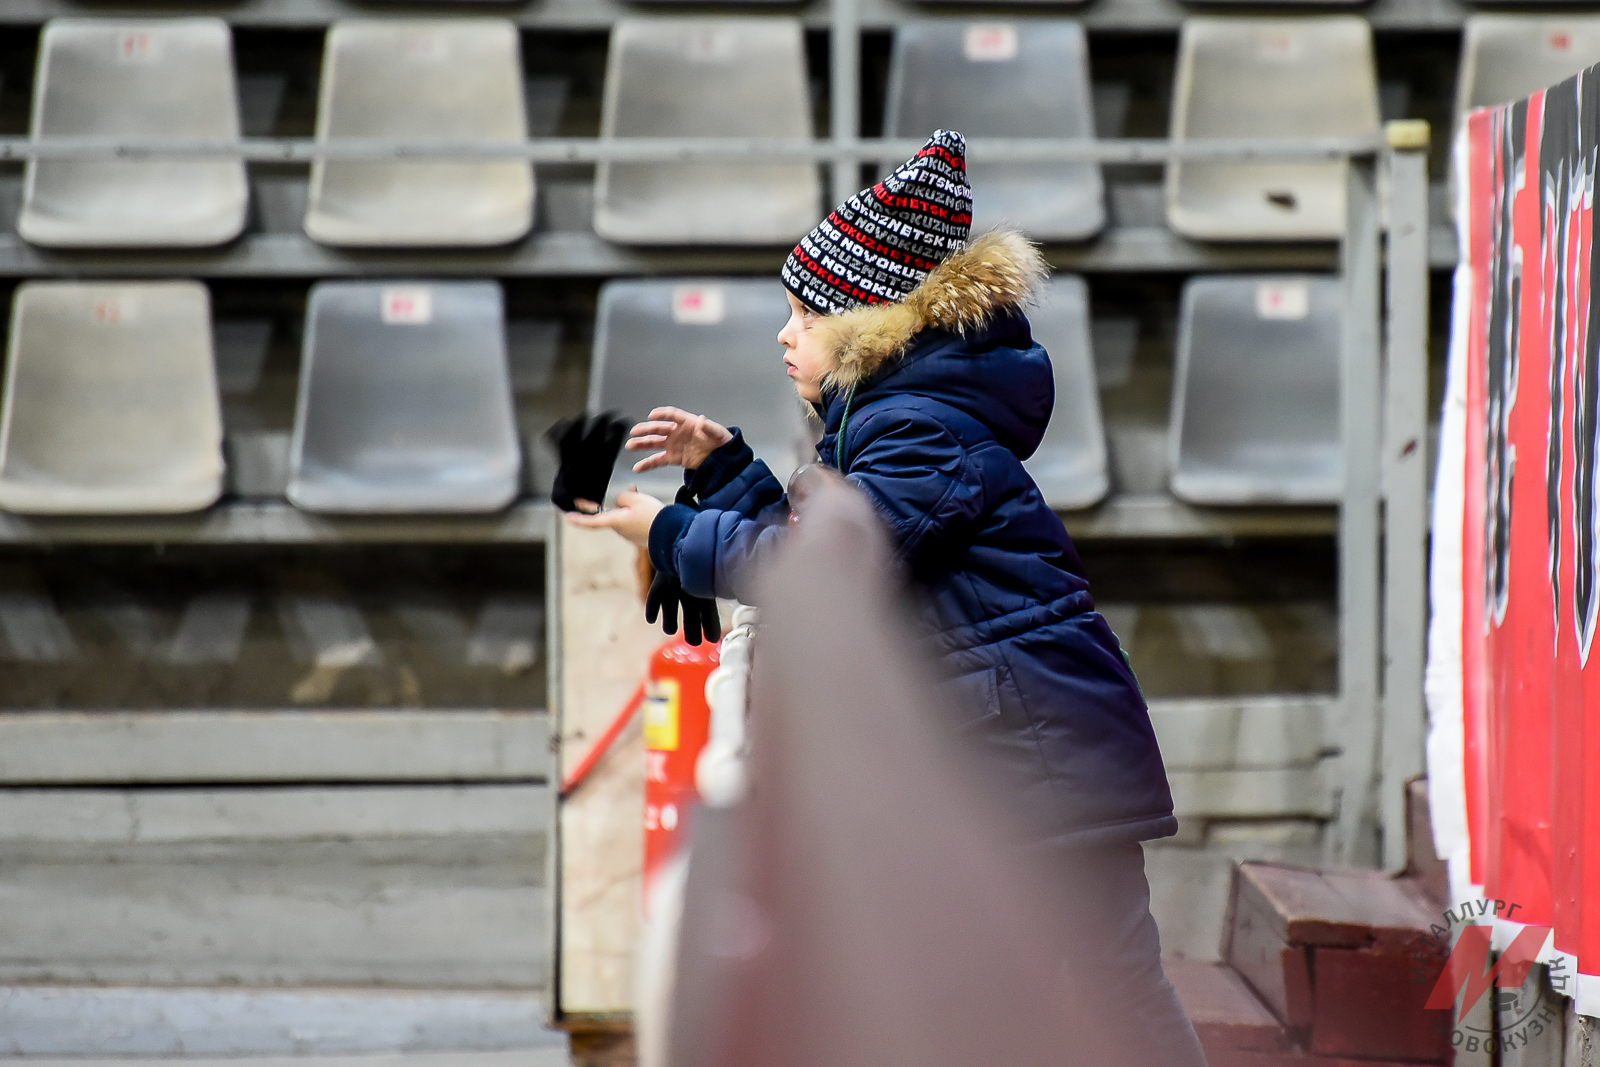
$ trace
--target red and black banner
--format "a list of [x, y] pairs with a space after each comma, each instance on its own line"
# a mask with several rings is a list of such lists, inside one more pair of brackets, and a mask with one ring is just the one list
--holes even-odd
[[1429, 677], [1429, 760], [1438, 844], [1451, 861], [1456, 890], [1519, 903], [1522, 924], [1554, 928], [1541, 959], [1567, 958], [1577, 965], [1579, 1012], [1600, 1015], [1600, 697], [1600, 491], [1600, 302], [1592, 299], [1593, 280], [1600, 276], [1594, 233], [1595, 178], [1600, 148], [1600, 70], [1599, 66], [1520, 102], [1472, 113], [1456, 146], [1457, 224], [1461, 242], [1435, 508]]

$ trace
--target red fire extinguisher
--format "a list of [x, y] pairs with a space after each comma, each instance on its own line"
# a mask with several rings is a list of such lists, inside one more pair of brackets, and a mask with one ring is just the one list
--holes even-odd
[[695, 783], [696, 762], [709, 736], [710, 711], [705, 692], [706, 680], [720, 662], [719, 647], [709, 641], [692, 647], [681, 636], [660, 646], [652, 656], [645, 689], [644, 730], [646, 747], [644, 899], [649, 900], [652, 881], [670, 862], [681, 846], [688, 816], [699, 797]]

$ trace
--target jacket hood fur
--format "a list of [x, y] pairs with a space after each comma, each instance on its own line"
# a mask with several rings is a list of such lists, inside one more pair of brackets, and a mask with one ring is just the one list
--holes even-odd
[[945, 259], [901, 302], [866, 306], [820, 319], [811, 329], [822, 331], [822, 341], [836, 357], [837, 367], [827, 378], [829, 388], [847, 391], [902, 356], [917, 333], [936, 328], [960, 335], [983, 325], [996, 314], [1021, 309], [1030, 302], [1049, 272], [1037, 248], [1018, 232], [1001, 230], [983, 234]]

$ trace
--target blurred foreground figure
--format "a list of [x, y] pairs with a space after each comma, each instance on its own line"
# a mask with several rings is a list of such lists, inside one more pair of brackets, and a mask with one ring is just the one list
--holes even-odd
[[956, 722], [916, 662], [899, 603], [901, 586], [887, 537], [870, 504], [854, 489], [832, 484], [815, 491], [764, 591], [752, 694], [748, 794], [736, 807], [703, 809], [696, 820], [685, 893], [668, 1038], [670, 1067], [927, 1067], [1204, 1064], [1197, 1040], [1160, 968], [1138, 842], [1082, 847], [1049, 854], [1023, 848], [1028, 826], [1002, 812], [975, 761], [962, 759], [943, 723]]

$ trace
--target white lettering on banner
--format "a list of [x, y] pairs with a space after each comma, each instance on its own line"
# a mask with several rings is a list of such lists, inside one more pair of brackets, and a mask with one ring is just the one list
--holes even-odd
[[1286, 281], [1282, 282], [1260, 282], [1256, 289], [1256, 312], [1259, 319], [1266, 320], [1301, 320], [1309, 314], [1309, 290], [1305, 281]]
[[718, 285], [678, 286], [673, 288], [671, 308], [672, 318], [675, 323], [695, 325], [713, 325], [722, 323], [726, 315], [726, 294], [724, 288]]
[[380, 310], [381, 320], [385, 325], [424, 325], [432, 322], [432, 308], [431, 289], [421, 286], [385, 287], [381, 292]]
[[125, 63], [149, 63], [160, 57], [159, 38], [149, 31], [138, 30], [120, 34], [116, 43], [118, 61]]
[[975, 23], [967, 26], [964, 33], [963, 48], [966, 58], [973, 62], [1002, 62], [1014, 59], [1018, 55], [1019, 41], [1016, 25], [1008, 23]]

